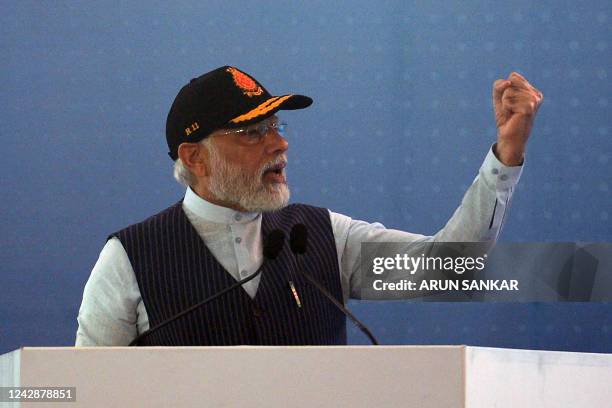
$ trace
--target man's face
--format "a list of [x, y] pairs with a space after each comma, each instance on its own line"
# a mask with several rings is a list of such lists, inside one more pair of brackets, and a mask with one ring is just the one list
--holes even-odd
[[262, 125], [270, 125], [278, 122], [278, 118], [274, 116], [263, 121], [247, 127], [238, 129], [216, 131], [210, 137], [209, 149], [210, 173], [208, 189], [217, 200], [236, 205], [247, 211], [270, 211], [277, 210], [287, 205], [290, 193], [287, 185], [285, 167], [287, 163], [286, 152], [288, 148], [288, 142], [273, 127], [268, 127], [267, 133]]

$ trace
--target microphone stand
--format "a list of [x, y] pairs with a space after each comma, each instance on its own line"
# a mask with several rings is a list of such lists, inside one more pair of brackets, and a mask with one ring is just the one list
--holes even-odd
[[[130, 342], [129, 346], [137, 346], [141, 340], [159, 329], [199, 308], [225, 294], [248, 282], [258, 276], [263, 270], [264, 263], [263, 262], [259, 269], [254, 273], [241, 280], [238, 281], [228, 287], [181, 312], [163, 321], [157, 325], [142, 333], [135, 338]], [[282, 249], [285, 237], [281, 230], [272, 230], [266, 240], [263, 251], [265, 260], [272, 260], [276, 258]]]
[[369, 339], [373, 345], [378, 345], [379, 343], [369, 329], [328, 291], [325, 287], [318, 282], [303, 268], [301, 255], [305, 254], [307, 247], [307, 230], [304, 224], [297, 224], [293, 226], [290, 235], [290, 247], [295, 257], [297, 265], [297, 269], [306, 279], [312, 285], [329, 300], [359, 328]]

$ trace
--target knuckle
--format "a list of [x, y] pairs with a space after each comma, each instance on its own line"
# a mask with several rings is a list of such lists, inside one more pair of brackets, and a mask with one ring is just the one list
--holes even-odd
[[534, 115], [537, 110], [538, 105], [536, 102], [532, 101], [533, 102], [528, 103], [526, 107], [526, 111], [525, 113], [529, 116], [530, 116]]

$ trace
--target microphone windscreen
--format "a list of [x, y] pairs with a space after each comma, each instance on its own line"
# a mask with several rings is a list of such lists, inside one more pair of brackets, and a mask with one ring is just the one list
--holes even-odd
[[278, 256], [284, 245], [285, 234], [281, 230], [275, 229], [270, 232], [267, 236], [264, 241], [263, 254], [266, 259], [274, 260]]
[[293, 226], [290, 235], [290, 246], [293, 253], [299, 254], [303, 254], [306, 252], [307, 248], [308, 233], [305, 225], [300, 223]]

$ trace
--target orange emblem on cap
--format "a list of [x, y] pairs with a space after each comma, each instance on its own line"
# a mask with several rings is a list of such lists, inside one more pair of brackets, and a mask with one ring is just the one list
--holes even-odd
[[233, 77], [234, 83], [242, 90], [244, 94], [250, 97], [255, 96], [261, 95], [263, 92], [263, 90], [254, 80], [244, 73], [235, 68], [231, 67], [226, 70], [231, 73]]

